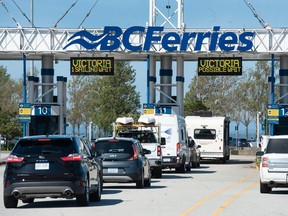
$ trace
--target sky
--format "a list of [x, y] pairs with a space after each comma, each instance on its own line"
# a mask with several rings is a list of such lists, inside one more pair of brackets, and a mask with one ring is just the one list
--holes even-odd
[[[23, 16], [22, 11], [31, 20], [31, 1], [34, 5], [34, 26], [41, 28], [48, 28], [57, 24], [57, 28], [78, 28], [89, 11], [95, 2], [95, 6], [85, 21], [83, 22], [82, 27], [87, 28], [101, 28], [105, 26], [114, 25], [124, 28], [139, 25], [145, 27], [149, 20], [149, 0], [55, 0], [2, 0], [9, 12], [0, 3], [0, 28], [11, 27], [17, 27], [12, 17], [23, 27], [30, 27], [28, 20]], [[184, 22], [187, 28], [194, 28], [211, 29], [215, 26], [221, 26], [221, 28], [233, 28], [262, 29], [261, 25], [243, 0], [184, 0]], [[288, 5], [288, 0], [249, 0], [252, 4], [261, 18], [273, 28], [282, 27], [288, 27], [288, 15], [287, 11]], [[131, 64], [136, 71], [136, 83], [137, 89], [141, 94], [141, 103], [146, 103], [146, 83], [142, 80], [146, 80], [147, 62], [131, 62]], [[23, 65], [22, 61], [7, 61], [0, 60], [0, 64], [7, 68], [8, 73], [15, 79], [22, 78], [23, 74]], [[156, 6], [167, 16], [172, 14], [177, 7], [177, 0], [156, 0]], [[192, 78], [195, 76], [196, 62], [185, 62], [184, 71], [185, 82], [184, 85], [184, 92], [187, 91]], [[69, 81], [70, 75], [69, 62], [60, 62], [54, 65], [55, 72], [55, 76], [67, 76]], [[162, 23], [162, 18], [157, 14], [156, 21], [156, 25]], [[62, 20], [61, 18], [74, 2], [76, 3]], [[243, 67], [250, 67], [254, 65], [250, 62], [244, 62]], [[35, 62], [36, 69], [41, 70], [41, 62]], [[166, 5], [170, 5], [171, 9], [166, 9]], [[173, 24], [177, 24], [177, 20], [172, 20]], [[27, 70], [30, 70], [29, 63], [27, 63]], [[177, 64], [173, 62], [173, 70]], [[172, 75], [176, 76], [175, 69]], [[165, 26], [165, 28], [171, 28], [171, 26]], [[157, 70], [159, 70], [159, 64], [157, 64]], [[21, 8], [22, 12], [18, 9]]]

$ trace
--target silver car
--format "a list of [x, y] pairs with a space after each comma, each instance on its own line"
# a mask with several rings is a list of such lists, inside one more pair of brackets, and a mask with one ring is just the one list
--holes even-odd
[[270, 136], [268, 141], [267, 148], [263, 151], [256, 153], [256, 156], [261, 156], [260, 169], [260, 193], [269, 193], [273, 187], [288, 187], [288, 135], [279, 135], [277, 136]]
[[143, 149], [140, 143], [137, 139], [129, 138], [125, 138], [115, 137], [113, 138], [102, 138], [95, 141], [94, 150], [96, 157], [101, 157], [103, 164], [103, 179], [104, 183], [130, 183], [128, 182], [136, 183], [136, 188], [151, 187], [151, 174], [150, 165], [149, 161], [145, 155], [151, 153], [151, 150]]

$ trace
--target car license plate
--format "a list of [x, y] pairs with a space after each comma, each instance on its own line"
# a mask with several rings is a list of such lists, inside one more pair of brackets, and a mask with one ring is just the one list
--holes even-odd
[[49, 170], [49, 163], [35, 163], [35, 170]]
[[108, 173], [118, 173], [118, 168], [108, 168]]
[[163, 158], [163, 162], [170, 162], [170, 158]]

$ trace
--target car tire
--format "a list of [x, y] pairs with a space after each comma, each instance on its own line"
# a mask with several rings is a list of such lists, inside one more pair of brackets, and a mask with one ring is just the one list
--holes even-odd
[[269, 188], [268, 185], [261, 182], [260, 183], [260, 193], [269, 193], [271, 190], [270, 186]]
[[144, 188], [144, 175], [142, 170], [142, 173], [140, 179], [136, 181], [136, 188]]
[[192, 166], [193, 168], [197, 168], [197, 162], [192, 162]]
[[4, 204], [5, 208], [17, 208], [18, 203], [18, 199], [17, 199], [12, 196], [4, 196]]
[[151, 175], [150, 173], [148, 179], [145, 179], [144, 182], [144, 186], [146, 187], [150, 187], [151, 185]]
[[90, 197], [89, 190], [89, 184], [90, 183], [86, 182], [85, 189], [84, 188], [84, 193], [79, 195], [76, 195], [76, 200], [79, 206], [87, 206], [89, 203], [89, 195]]
[[156, 167], [158, 168], [154, 168], [153, 172], [153, 176], [156, 178], [162, 178], [162, 167]]
[[192, 163], [193, 162], [189, 162], [189, 163], [185, 168], [187, 172], [190, 172], [191, 171]]
[[21, 200], [23, 201], [21, 202], [26, 203], [33, 203], [34, 202], [34, 198], [26, 198]]
[[183, 163], [178, 167], [176, 168], [176, 172], [179, 173], [185, 173], [185, 163]]
[[101, 184], [102, 186], [101, 182], [99, 182], [96, 190], [94, 193], [90, 194], [90, 201], [95, 202], [97, 202], [101, 200], [101, 196], [102, 188]]

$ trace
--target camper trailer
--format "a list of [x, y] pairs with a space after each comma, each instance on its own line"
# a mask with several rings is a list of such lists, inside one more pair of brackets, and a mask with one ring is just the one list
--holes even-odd
[[200, 152], [201, 150], [201, 159], [220, 159], [224, 163], [230, 159], [229, 142], [229, 127], [230, 121], [228, 117], [208, 116], [203, 117], [201, 116], [185, 116], [185, 120], [188, 133], [188, 136], [192, 138], [197, 145], [201, 145]]

